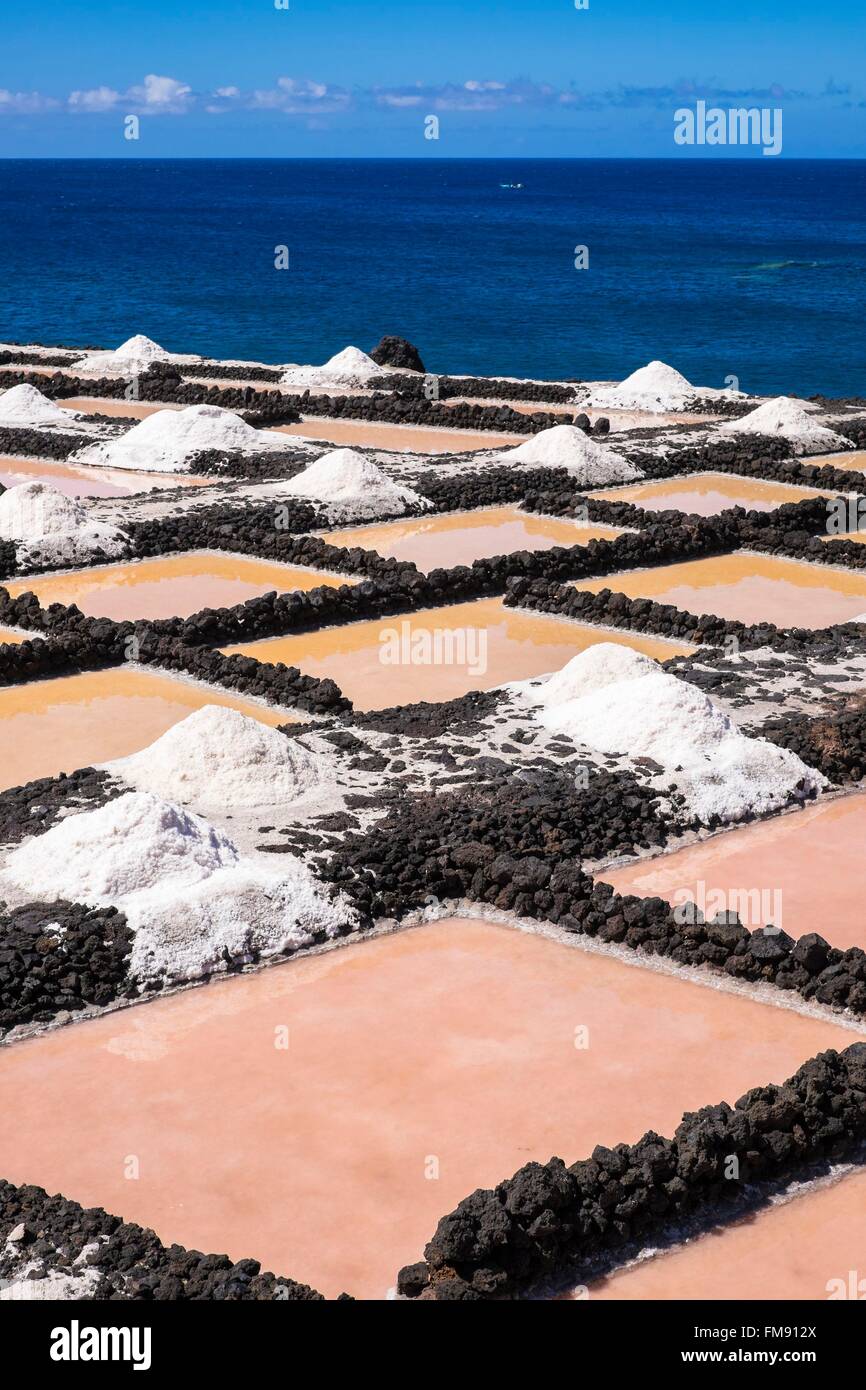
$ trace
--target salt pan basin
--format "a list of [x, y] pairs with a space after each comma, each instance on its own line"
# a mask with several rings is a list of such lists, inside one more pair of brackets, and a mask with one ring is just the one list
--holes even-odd
[[829, 1186], [808, 1192], [785, 1204], [772, 1207], [589, 1286], [590, 1300], [769, 1300], [816, 1300], [863, 1299], [865, 1293], [863, 1252], [866, 1247], [866, 1173], [858, 1171]]
[[125, 620], [185, 617], [202, 609], [231, 606], [272, 591], [310, 590], [321, 585], [334, 587], [357, 580], [314, 570], [253, 559], [228, 553], [203, 551], [46, 575], [38, 575], [6, 585], [13, 597], [28, 591], [35, 592], [43, 606], [56, 602], [76, 605], [88, 616]]
[[329, 419], [316, 416], [290, 425], [276, 427], [274, 431], [330, 443], [336, 446], [361, 446], [410, 453], [456, 453], [509, 447], [522, 443], [526, 435], [496, 434], [485, 431], [476, 432], [370, 422]]
[[487, 599], [224, 648], [227, 653], [241, 653], [267, 663], [283, 662], [297, 667], [306, 674], [333, 679], [361, 711], [421, 701], [440, 701], [459, 697], [471, 690], [487, 690], [509, 681], [533, 677], [559, 669], [576, 654], [599, 641], [620, 643], [661, 661], [696, 649], [627, 632], [615, 632], [504, 606], [501, 599]]
[[539, 551], [588, 543], [592, 539], [614, 539], [624, 532], [620, 528], [581, 524], [525, 512], [516, 507], [504, 506], [429, 518], [424, 517], [318, 533], [331, 544], [348, 548], [357, 547], [373, 550], [384, 557], [413, 562], [425, 574], [436, 568], [449, 568], [459, 565], [470, 565], [477, 559], [510, 554], [520, 550]]
[[626, 501], [649, 511], [679, 510], [692, 515], [712, 516], [736, 506], [755, 511], [765, 512], [774, 510], [781, 505], [824, 495], [819, 489], [800, 487], [759, 479], [752, 479], [730, 474], [707, 472], [676, 478], [652, 481], [591, 492], [590, 497], [614, 501]]
[[737, 620], [748, 624], [768, 621], [782, 627], [819, 628], [851, 620], [866, 610], [866, 574], [811, 563], [738, 551], [732, 554], [607, 575], [602, 579], [578, 581], [575, 586], [596, 593], [606, 589], [673, 605], [695, 615], [712, 614], [726, 620]]
[[138, 669], [122, 667], [0, 689], [0, 736], [4, 747], [0, 764], [0, 790], [128, 755], [147, 746], [173, 725], [207, 703], [228, 707], [271, 726], [298, 721], [296, 715], [239, 699], [204, 686]]
[[812, 805], [803, 810], [718, 835], [702, 843], [613, 870], [605, 870], [601, 876], [620, 893], [662, 898], [676, 906], [691, 899], [709, 918], [720, 911], [736, 911], [750, 930], [771, 923], [795, 937], [815, 931], [841, 950], [855, 945], [866, 949], [866, 920], [863, 913], [866, 884], [863, 844], [866, 837], [866, 795], [858, 794]]
[[806, 1058], [829, 1047], [842, 1049], [859, 1035], [837, 1026], [494, 923], [451, 920], [392, 934], [145, 1004], [0, 1049], [0, 1107], [16, 1121], [0, 1130], [0, 1173], [13, 1182], [34, 1183], [155, 1229], [164, 1241], [261, 1260], [264, 1267], [312, 1284], [331, 1298], [343, 1290], [368, 1299], [383, 1298], [402, 1265], [419, 1259], [439, 1219], [477, 1187], [492, 1187], [525, 1163], [560, 1155], [568, 1164], [589, 1155], [595, 1145], [636, 1141], [648, 1128], [670, 1136], [686, 1111], [723, 1099], [732, 1102], [751, 1087], [788, 1078]]
[[24, 483], [44, 482], [70, 497], [115, 497], [141, 493], [153, 488], [164, 490], [176, 487], [198, 487], [210, 485], [214, 480], [186, 475], [155, 475], [116, 470], [95, 469], [71, 464], [3, 456], [0, 460], [0, 484], [8, 488]]
[[29, 634], [20, 630], [15, 630], [4, 627], [0, 627], [0, 644], [16, 645], [29, 639]]

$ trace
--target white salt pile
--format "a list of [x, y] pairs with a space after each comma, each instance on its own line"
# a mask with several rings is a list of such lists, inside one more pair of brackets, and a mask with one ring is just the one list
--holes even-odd
[[765, 814], [785, 806], [792, 798], [827, 786], [825, 779], [788, 750], [742, 733], [724, 711], [694, 686], [662, 671], [654, 661], [617, 644], [599, 643], [579, 654], [560, 672], [545, 681], [516, 683], [509, 688], [533, 707], [535, 717], [545, 728], [562, 733], [600, 753], [650, 758], [665, 769], [665, 782], [673, 782], [684, 796], [690, 812], [705, 824], [715, 817], [723, 823], [738, 820], [749, 814]]
[[247, 454], [284, 451], [290, 444], [285, 437], [254, 428], [233, 412], [216, 406], [203, 404], [176, 410], [160, 410], [147, 417], [118, 439], [103, 442], [75, 452], [72, 462], [96, 466], [155, 472], [188, 472], [195, 456], [207, 451], [241, 452]]
[[731, 399], [741, 398], [744, 393], [728, 390], [716, 390], [704, 387], [695, 387], [676, 369], [658, 360], [653, 360], [618, 383], [600, 383], [592, 386], [586, 403], [597, 408], [664, 413], [681, 411], [696, 397]]
[[131, 792], [96, 809], [72, 815], [12, 851], [0, 875], [3, 892], [37, 896], [44, 891], [47, 867], [66, 898], [96, 906], [113, 905], [123, 912], [134, 934], [129, 974], [137, 981], [193, 979], [220, 968], [228, 958], [236, 962], [276, 954], [310, 943], [322, 933], [329, 937], [355, 922], [355, 912], [340, 898], [330, 899], [300, 861], [283, 857], [277, 869], [242, 856], [229, 838], [205, 820], [147, 793]]
[[128, 339], [115, 350], [109, 352], [86, 354], [72, 364], [75, 369], [96, 373], [113, 373], [130, 374], [143, 373], [156, 362], [195, 363], [204, 360], [196, 355], [171, 354], [150, 338], [139, 334]]
[[340, 448], [328, 452], [310, 464], [290, 481], [267, 485], [259, 490], [260, 495], [282, 495], [302, 497], [325, 504], [331, 521], [369, 519], [403, 514], [411, 508], [426, 509], [431, 504], [412, 489], [394, 482], [369, 458], [349, 448]]
[[499, 456], [502, 462], [519, 464], [523, 468], [544, 467], [564, 469], [581, 483], [599, 486], [622, 482], [631, 482], [643, 478], [643, 472], [610, 447], [599, 443], [575, 426], [560, 425], [542, 431]]
[[100, 557], [111, 559], [121, 558], [129, 553], [130, 541], [126, 533], [112, 525], [92, 521], [84, 507], [78, 502], [45, 483], [32, 482], [13, 486], [0, 496], [0, 538], [15, 542], [17, 568], [22, 569], [29, 565], [72, 566]]
[[130, 756], [104, 765], [107, 771], [139, 790], [202, 808], [261, 808], [278, 804], [282, 809], [319, 787], [325, 775], [325, 764], [297, 741], [232, 709], [208, 704], [175, 725], [148, 747]]
[[12, 428], [56, 428], [74, 430], [83, 418], [79, 413], [63, 409], [30, 384], [22, 384], [5, 390], [0, 396], [0, 426]]
[[769, 435], [782, 435], [790, 444], [793, 452], [799, 454], [851, 450], [853, 446], [851, 442], [828, 428], [819, 424], [804, 407], [805, 403], [789, 397], [778, 397], [764, 403], [746, 416], [727, 422], [719, 428], [727, 432]]
[[366, 353], [354, 346], [348, 346], [320, 366], [305, 365], [287, 367], [281, 378], [281, 384], [308, 387], [340, 387], [344, 388], [363, 387], [372, 377], [383, 374], [383, 369]]

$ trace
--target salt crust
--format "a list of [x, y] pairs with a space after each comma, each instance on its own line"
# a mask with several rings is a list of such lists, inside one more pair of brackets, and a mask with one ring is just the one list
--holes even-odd
[[138, 334], [128, 339], [115, 350], [103, 353], [86, 354], [71, 364], [75, 369], [96, 373], [143, 373], [156, 362], [193, 363], [200, 363], [204, 359], [195, 355], [174, 354], [167, 351], [154, 341], [146, 336]]
[[80, 413], [64, 410], [33, 386], [28, 384], [19, 384], [0, 393], [0, 426], [15, 428], [56, 428], [74, 431], [77, 426], [88, 423]]
[[354, 520], [403, 514], [411, 508], [426, 509], [431, 504], [412, 489], [394, 482], [369, 458], [350, 448], [339, 448], [328, 452], [306, 466], [304, 470], [289, 481], [266, 484], [257, 490], [259, 496], [289, 496], [306, 498], [327, 505], [330, 520]]
[[136, 789], [202, 809], [262, 808], [279, 804], [281, 810], [321, 785], [326, 775], [325, 764], [299, 742], [231, 708], [207, 704], [177, 723], [144, 750], [104, 765], [105, 770]]
[[382, 374], [383, 370], [370, 356], [354, 346], [348, 346], [320, 366], [303, 365], [287, 367], [281, 378], [281, 384], [309, 387], [326, 386], [350, 387], [366, 385], [370, 378]]
[[43, 482], [29, 482], [12, 487], [0, 496], [0, 538], [15, 542], [17, 567], [21, 570], [33, 565], [72, 566], [88, 562], [97, 552], [107, 559], [123, 558], [130, 550], [130, 538], [120, 529], [112, 525], [92, 521], [83, 505]]
[[321, 933], [330, 938], [356, 921], [353, 909], [342, 898], [330, 898], [299, 859], [281, 855], [278, 868], [241, 855], [229, 837], [199, 816], [144, 792], [130, 792], [96, 809], [68, 817], [11, 852], [0, 875], [0, 887], [38, 895], [44, 892], [46, 871], [66, 898], [97, 906], [115, 905], [125, 915], [134, 935], [130, 963], [131, 978], [142, 983], [153, 980], [184, 981], [207, 975], [227, 962], [278, 955], [313, 942]]
[[649, 658], [617, 644], [599, 643], [574, 657], [560, 672], [539, 682], [518, 682], [506, 687], [531, 705], [537, 721], [551, 731], [562, 733], [600, 753], [649, 758], [658, 763], [685, 798], [690, 811], [704, 824], [716, 817], [723, 823], [738, 820], [749, 813], [765, 814], [783, 807], [796, 795], [826, 787], [826, 778], [806, 766], [796, 755], [765, 740], [746, 736], [722, 709], [697, 688], [665, 672]]
[[205, 451], [216, 450], [249, 453], [286, 451], [291, 442], [287, 438], [254, 428], [233, 412], [216, 406], [203, 404], [176, 410], [160, 410], [144, 419], [121, 438], [93, 445], [75, 453], [70, 462], [104, 467], [155, 472], [189, 472], [195, 456]]
[[635, 371], [618, 384], [600, 383], [591, 385], [587, 403], [594, 407], [613, 409], [646, 411], [654, 413], [665, 413], [683, 410], [696, 396], [731, 400], [744, 398], [744, 392], [695, 387], [678, 371], [664, 362], [655, 360]]
[[793, 453], [841, 451], [851, 450], [853, 446], [850, 441], [826, 427], [819, 424], [804, 408], [805, 403], [783, 396], [769, 400], [744, 417], [727, 422], [719, 428], [725, 432], [782, 436], [791, 444]]
[[537, 467], [562, 468], [581, 483], [600, 486], [615, 483], [637, 481], [644, 477], [643, 472], [610, 447], [599, 443], [576, 426], [560, 425], [540, 432], [516, 447], [500, 454], [501, 463], [517, 464], [526, 469]]

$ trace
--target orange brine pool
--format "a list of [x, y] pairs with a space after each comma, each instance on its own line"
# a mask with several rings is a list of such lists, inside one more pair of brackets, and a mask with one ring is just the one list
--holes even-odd
[[225, 648], [226, 653], [239, 652], [265, 662], [295, 665], [306, 674], [333, 679], [360, 710], [374, 709], [425, 700], [438, 701], [459, 697], [471, 690], [486, 690], [513, 680], [533, 677], [562, 668], [575, 654], [598, 642], [616, 642], [662, 661], [695, 649], [628, 632], [612, 631], [504, 606], [502, 599], [486, 599]]
[[824, 495], [820, 490], [723, 473], [707, 472], [595, 491], [588, 496], [615, 501], [626, 501], [650, 511], [672, 509], [703, 516], [716, 515], [735, 506], [762, 512], [774, 510], [782, 504]]
[[753, 623], [767, 621], [782, 627], [796, 626], [816, 629], [851, 620], [866, 610], [866, 574], [795, 560], [740, 551], [732, 554], [607, 575], [602, 579], [577, 581], [576, 587], [596, 592], [606, 589], [673, 605], [694, 615], [713, 614], [721, 619]]
[[228, 553], [196, 551], [177, 555], [101, 566], [57, 574], [37, 575], [6, 585], [13, 597], [30, 590], [36, 593], [43, 606], [56, 602], [76, 605], [87, 615], [123, 620], [185, 617], [206, 607], [228, 607], [272, 591], [309, 590], [322, 585], [331, 587], [358, 582], [350, 577], [340, 577], [306, 568], [289, 566]]
[[383, 1298], [403, 1264], [419, 1259], [440, 1218], [477, 1187], [492, 1187], [527, 1162], [560, 1155], [568, 1164], [589, 1155], [595, 1145], [634, 1142], [648, 1129], [671, 1136], [686, 1110], [738, 1097], [753, 1086], [782, 1081], [819, 1050], [846, 1047], [859, 1036], [838, 1026], [496, 924], [453, 919], [382, 937], [166, 998], [0, 1049], [0, 1107], [16, 1121], [0, 1129], [0, 1171], [10, 1182], [33, 1183], [153, 1228], [164, 1241], [261, 1260], [267, 1269], [310, 1283], [331, 1298], [343, 1290], [368, 1299]]
[[357, 546], [375, 551], [384, 557], [413, 561], [424, 574], [433, 569], [472, 564], [474, 560], [523, 550], [538, 551], [587, 543], [590, 539], [615, 539], [623, 530], [608, 526], [586, 525], [522, 511], [513, 505], [452, 514], [408, 519], [319, 533], [328, 543], [349, 548]]
[[5, 489], [25, 483], [39, 482], [47, 484], [68, 496], [77, 497], [109, 497], [126, 496], [154, 489], [165, 490], [178, 487], [203, 487], [212, 483], [213, 479], [188, 475], [170, 475], [97, 468], [43, 460], [28, 460], [5, 456], [0, 459], [0, 483]]

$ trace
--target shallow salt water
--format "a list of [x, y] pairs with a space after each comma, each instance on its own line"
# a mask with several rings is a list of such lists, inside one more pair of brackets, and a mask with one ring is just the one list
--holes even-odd
[[581, 524], [525, 512], [514, 506], [502, 506], [427, 518], [423, 517], [318, 533], [331, 544], [349, 548], [357, 546], [375, 551], [384, 557], [412, 561], [424, 574], [433, 569], [472, 564], [474, 560], [521, 550], [540, 551], [586, 543], [592, 539], [614, 539], [624, 532], [620, 528]]
[[794, 937], [816, 931], [837, 948], [866, 947], [866, 921], [863, 914], [866, 880], [863, 846], [866, 835], [866, 794], [862, 793], [811, 805], [804, 810], [731, 831], [677, 851], [599, 874], [620, 893], [661, 897], [675, 906], [689, 899], [706, 904], [705, 915], [714, 916], [718, 910], [736, 910], [750, 930], [771, 922]]
[[756, 1213], [726, 1228], [698, 1238], [686, 1246], [617, 1273], [589, 1287], [590, 1300], [742, 1299], [747, 1300], [825, 1300], [846, 1288], [845, 1298], [864, 1298], [866, 1287], [857, 1283], [866, 1277], [862, 1252], [866, 1246], [866, 1173], [858, 1171], [827, 1187], [808, 1192], [787, 1203]]
[[597, 593], [605, 588], [634, 597], [645, 597], [662, 604], [672, 604], [695, 615], [712, 614], [722, 619], [753, 623], [768, 621], [782, 627], [795, 626], [816, 629], [851, 620], [866, 609], [866, 574], [821, 565], [740, 551], [733, 554], [607, 575], [603, 579], [577, 581], [575, 587]]
[[77, 605], [85, 614], [117, 620], [152, 619], [187, 616], [206, 607], [228, 607], [272, 591], [309, 590], [322, 585], [330, 587], [359, 582], [351, 576], [336, 576], [318, 571], [224, 553], [195, 551], [178, 555], [103, 566], [59, 574], [37, 575], [6, 585], [13, 598], [27, 591], [35, 592], [44, 606], [54, 602]]
[[437, 427], [427, 428], [415, 426], [309, 417], [300, 423], [276, 427], [272, 432], [289, 434], [330, 443], [336, 446], [362, 446], [406, 452], [439, 453], [455, 453], [515, 446], [525, 439], [524, 435], [500, 434], [484, 431], [449, 430]]
[[122, 667], [0, 689], [0, 736], [4, 752], [0, 768], [0, 790], [128, 755], [150, 744], [174, 724], [206, 704], [228, 707], [272, 726], [296, 721], [296, 715], [240, 699], [219, 691], [163, 675]]
[[126, 496], [153, 488], [164, 490], [177, 487], [203, 487], [212, 483], [212, 479], [187, 475], [163, 475], [117, 470], [99, 469], [41, 460], [26, 460], [5, 456], [0, 459], [0, 484], [7, 488], [26, 483], [43, 482], [71, 497], [111, 497]]
[[735, 506], [762, 512], [774, 510], [781, 505], [823, 495], [820, 490], [721, 473], [706, 472], [685, 477], [654, 481], [595, 491], [587, 495], [595, 498], [630, 502], [649, 511], [680, 510], [689, 514], [712, 516]]
[[[281, 662], [299, 667], [305, 674], [332, 678], [361, 711], [420, 701], [440, 701], [458, 697], [472, 690], [487, 690], [512, 680], [524, 679], [560, 669], [575, 654], [600, 641], [625, 645], [661, 661], [695, 651], [694, 647], [568, 621], [504, 606], [501, 599], [487, 599], [224, 648], [269, 663]], [[454, 660], [436, 662], [435, 634], [440, 633], [440, 654], [447, 659], [449, 642]], [[411, 660], [416, 642], [418, 655], [434, 660]]]
[[19, 631], [3, 627], [0, 627], [0, 644], [16, 645], [26, 640], [29, 640], [29, 634]]
[[330, 1297], [345, 1289], [363, 1298], [382, 1298], [402, 1265], [419, 1258], [439, 1219], [478, 1186], [492, 1186], [531, 1159], [577, 1161], [599, 1143], [635, 1142], [649, 1127], [669, 1136], [684, 1112], [790, 1076], [806, 1058], [827, 1047], [847, 1047], [857, 1036], [835, 1025], [717, 991], [498, 924], [455, 919], [393, 934], [160, 1000], [0, 1049], [0, 1105], [16, 1122], [0, 1130], [0, 1173], [13, 1182], [35, 1183], [153, 1228], [165, 1241], [262, 1260], [264, 1267], [313, 1284]]

